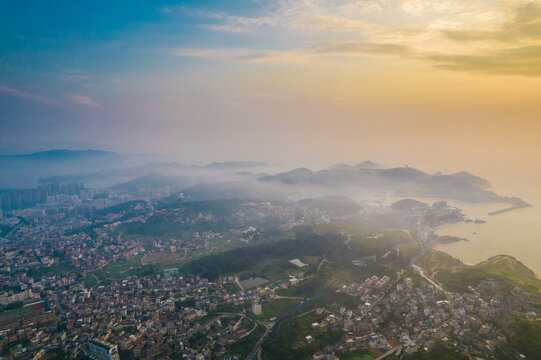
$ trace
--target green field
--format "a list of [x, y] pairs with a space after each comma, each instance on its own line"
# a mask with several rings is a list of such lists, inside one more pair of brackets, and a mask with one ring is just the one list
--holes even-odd
[[364, 350], [356, 350], [350, 352], [340, 353], [338, 357], [339, 357], [340, 360], [371, 360], [375, 359]]
[[267, 320], [275, 317], [279, 317], [283, 315], [288, 311], [300, 303], [301, 300], [289, 299], [276, 299], [269, 303], [262, 303], [262, 317]]
[[70, 262], [60, 262], [60, 264], [49, 267], [43, 267], [35, 269], [31, 269], [27, 271], [27, 276], [34, 278], [35, 281], [39, 281], [43, 276], [57, 275], [70, 272], [73, 273], [78, 274], [82, 273], [82, 269], [76, 267]]
[[131, 276], [137, 275], [138, 276], [146, 276], [160, 273], [160, 272], [164, 270], [155, 264], [142, 265], [141, 263], [144, 253], [141, 253], [129, 260], [123, 259], [112, 262], [103, 267], [102, 269], [91, 274], [87, 274], [84, 280], [85, 286], [91, 287], [110, 284], [113, 281], [119, 281]]

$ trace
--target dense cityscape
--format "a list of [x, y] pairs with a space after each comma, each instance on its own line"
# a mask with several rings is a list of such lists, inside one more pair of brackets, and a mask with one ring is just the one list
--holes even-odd
[[[508, 344], [506, 326], [517, 321], [538, 319], [538, 297], [522, 288], [489, 276], [453, 292], [453, 285], [435, 282], [435, 268], [455, 267], [461, 262], [430, 248], [430, 244], [466, 240], [437, 235], [437, 226], [447, 222], [470, 221], [463, 212], [440, 201], [430, 205], [406, 198], [385, 206], [376, 201], [365, 207], [340, 197], [290, 202], [239, 200], [193, 201], [166, 188], [139, 189], [138, 195], [85, 189], [81, 183], [64, 186], [44, 186], [32, 191], [4, 193], [1, 242], [2, 293], [0, 299], [3, 311], [0, 317], [2, 354], [4, 358], [33, 359], [68, 356], [97, 358], [120, 359], [140, 358], [193, 359], [289, 358], [336, 359], [358, 353], [375, 358], [396, 358], [453, 347], [463, 357], [496, 358]], [[342, 255], [303, 249], [276, 257], [256, 248], [298, 238], [300, 233], [317, 238], [334, 232], [333, 247], [346, 247], [357, 258], [350, 260]], [[204, 264], [223, 252], [227, 254], [246, 247], [263, 252], [280, 271], [257, 269], [260, 263], [228, 266], [235, 261], [226, 257], [223, 272], [205, 271]], [[389, 230], [375, 225], [383, 218], [404, 230]], [[294, 337], [282, 339], [287, 329], [297, 327]], [[203, 271], [190, 267], [190, 261], [203, 263]], [[515, 262], [512, 258], [502, 257], [494, 262]], [[268, 351], [280, 341], [281, 351]], [[337, 275], [333, 271], [345, 271], [349, 276]], [[348, 260], [350, 265], [333, 263]], [[36, 194], [24, 198], [20, 194]], [[522, 354], [507, 354], [513, 358]]]

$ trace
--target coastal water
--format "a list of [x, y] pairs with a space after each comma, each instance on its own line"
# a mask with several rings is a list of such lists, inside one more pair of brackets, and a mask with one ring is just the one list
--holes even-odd
[[[446, 224], [438, 227], [438, 234], [456, 236], [469, 239], [469, 242], [459, 242], [448, 244], [441, 244], [434, 247], [468, 263], [474, 264], [499, 254], [506, 254], [514, 256], [536, 273], [537, 277], [541, 279], [541, 197], [531, 196], [524, 199], [534, 205], [533, 207], [523, 208], [491, 216], [487, 214], [492, 211], [509, 207], [509, 204], [489, 203], [479, 204], [454, 201], [447, 201], [450, 205], [461, 208], [468, 218], [486, 220], [488, 223], [480, 224], [462, 222]], [[535, 195], [535, 191], [529, 194]]]
[[[461, 209], [468, 219], [480, 219], [488, 222], [480, 224], [463, 222], [457, 222], [445, 224], [438, 227], [438, 235], [449, 235], [471, 240], [452, 243], [434, 245], [435, 249], [445, 252], [469, 264], [476, 264], [493, 256], [503, 254], [511, 255], [523, 263], [535, 273], [537, 277], [541, 279], [541, 173], [527, 176], [497, 176], [493, 174], [479, 174], [489, 179], [498, 186], [489, 189], [501, 195], [519, 197], [534, 206], [518, 209], [493, 215], [488, 215], [491, 212], [508, 208], [512, 205], [505, 203], [475, 203], [444, 199], [450, 205]], [[377, 197], [378, 203], [386, 206], [402, 198], [386, 197], [387, 198]], [[432, 198], [410, 197], [420, 201], [430, 204], [443, 199]]]

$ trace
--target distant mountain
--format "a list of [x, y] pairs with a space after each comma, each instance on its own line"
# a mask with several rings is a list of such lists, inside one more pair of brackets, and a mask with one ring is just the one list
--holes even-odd
[[120, 156], [120, 155], [113, 152], [98, 150], [49, 150], [28, 154], [24, 154], [8, 156], [1, 156], [0, 159], [18, 159], [37, 160], [41, 161], [45, 160], [52, 161], [70, 161], [79, 160], [112, 158]]
[[413, 199], [402, 199], [391, 204], [391, 208], [398, 211], [411, 210], [417, 209], [426, 210], [430, 208], [431, 207], [427, 204]]
[[[139, 165], [157, 160], [160, 157], [156, 155], [123, 155], [112, 152], [99, 150], [52, 150], [29, 154], [6, 156], [0, 156], [0, 188], [28, 188], [35, 187], [40, 179], [59, 176], [67, 174], [72, 174], [95, 173], [112, 169], [120, 169]], [[71, 182], [75, 180], [73, 176], [67, 181]]]
[[354, 168], [359, 169], [379, 169], [380, 167], [380, 165], [374, 162], [370, 161], [364, 161], [354, 166]]
[[231, 164], [223, 166], [215, 166], [211, 167], [205, 166], [187, 165], [175, 162], [152, 162], [130, 167], [124, 167], [108, 169], [89, 173], [73, 173], [69, 174], [52, 176], [39, 179], [39, 183], [64, 182], [83, 182], [87, 187], [96, 188], [110, 187], [115, 185], [132, 181], [144, 181], [145, 177], [147, 181], [152, 178], [160, 184], [163, 179], [158, 179], [157, 176], [162, 176], [169, 179], [167, 180], [182, 179], [183, 186], [192, 186], [199, 182], [218, 181], [218, 180], [229, 181], [235, 178], [252, 178], [253, 174], [243, 171], [236, 171], [236, 166], [245, 166], [240, 164]]
[[260, 180], [267, 181], [280, 182], [286, 184], [333, 186], [337, 186], [352, 185], [370, 187], [378, 187], [385, 184], [394, 183], [402, 184], [408, 181], [416, 181], [431, 176], [416, 169], [410, 168], [378, 169], [358, 169], [351, 167], [351, 169], [345, 171], [341, 169], [320, 170], [317, 173], [305, 168], [300, 168], [287, 172], [274, 175], [261, 177]]
[[113, 185], [133, 180], [153, 173], [156, 174], [168, 175], [188, 170], [191, 166], [176, 163], [152, 162], [132, 167], [108, 169], [89, 173], [76, 173], [46, 177], [38, 179], [40, 183], [50, 183], [83, 182], [88, 187], [96, 187], [100, 188], [113, 186]]
[[371, 161], [365, 161], [353, 166], [338, 163], [328, 169], [315, 172], [303, 167], [273, 175], [254, 175], [246, 170], [257, 169], [254, 173], [259, 172], [267, 163], [246, 161], [217, 162], [202, 166], [185, 165], [173, 162], [164, 162], [156, 155], [124, 155], [102, 150], [53, 150], [30, 154], [10, 156], [0, 156], [0, 189], [34, 188], [39, 184], [80, 182], [91, 188], [105, 188], [120, 184], [127, 189], [168, 184], [176, 189], [189, 190], [195, 198], [207, 199], [241, 197], [249, 198], [290, 199], [315, 198], [327, 195], [348, 195], [352, 189], [364, 192], [384, 191], [400, 197], [425, 197], [451, 199], [474, 202], [504, 202], [519, 206], [528, 206], [525, 202], [517, 198], [503, 197], [489, 190], [490, 184], [487, 180], [466, 172], [460, 172], [448, 175], [437, 173], [432, 175], [411, 167], [402, 167], [386, 169]]
[[223, 199], [255, 199], [278, 200], [286, 200], [288, 194], [284, 191], [283, 187], [279, 187], [272, 184], [266, 184], [261, 182], [249, 181], [222, 181], [220, 182], [205, 182], [199, 183], [182, 191], [185, 197], [192, 200], [203, 201]]
[[329, 170], [340, 171], [348, 171], [353, 169], [353, 167], [351, 165], [342, 163], [338, 163], [340, 164], [336, 164], [329, 167]]
[[329, 167], [329, 170], [344, 171], [350, 171], [360, 169], [379, 169], [380, 165], [374, 162], [370, 161], [365, 161], [353, 166], [346, 164], [341, 163], [333, 165], [334, 166]]
[[[151, 174], [169, 176], [179, 176], [197, 178], [198, 182], [222, 180], [228, 181], [237, 176], [251, 177], [248, 173], [238, 174], [242, 171], [267, 166], [264, 162], [235, 161], [227, 162], [217, 162], [204, 166], [186, 165], [173, 162], [164, 162], [165, 158], [159, 155], [137, 154], [130, 154], [126, 155], [108, 151], [98, 150], [52, 150], [28, 154], [5, 156], [0, 156], [0, 189], [34, 188], [39, 184], [52, 183], [64, 183], [83, 182], [87, 188], [103, 188], [134, 180]], [[190, 181], [184, 185], [193, 185], [194, 181]]]
[[172, 187], [172, 191], [178, 191], [195, 184], [194, 180], [188, 177], [174, 176], [168, 176], [152, 173], [126, 182], [117, 184], [111, 187], [111, 189], [119, 191], [134, 192], [141, 188], [156, 188], [168, 186]]
[[[309, 185], [332, 189], [354, 187], [374, 191], [381, 191], [392, 192], [395, 196], [406, 197], [412, 196], [451, 199], [472, 202], [505, 202], [520, 206], [527, 206], [528, 204], [517, 198], [502, 197], [491, 191], [485, 190], [490, 187], [490, 183], [486, 180], [466, 172], [461, 172], [449, 175], [438, 173], [432, 175], [410, 167], [403, 167], [387, 169], [377, 168], [370, 162], [365, 162], [353, 167], [343, 164], [334, 165], [330, 169], [314, 172], [305, 168], [301, 168], [274, 175], [260, 176], [259, 181], [283, 184], [293, 186], [304, 186]], [[369, 166], [372, 168], [366, 168], [362, 166]]]
[[454, 174], [448, 175], [444, 175], [440, 173], [432, 176], [432, 177], [436, 182], [443, 183], [448, 182], [452, 183], [457, 182], [463, 182], [468, 183], [480, 188], [486, 189], [491, 187], [491, 183], [487, 180], [471, 174], [467, 172], [459, 172]]

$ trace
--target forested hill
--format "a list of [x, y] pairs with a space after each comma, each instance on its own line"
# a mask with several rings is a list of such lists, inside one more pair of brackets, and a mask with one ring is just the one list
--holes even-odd
[[193, 261], [185, 266], [183, 270], [193, 274], [198, 274], [213, 280], [220, 276], [235, 273], [252, 267], [262, 260], [269, 258], [287, 257], [289, 259], [301, 256], [313, 256], [327, 254], [339, 254], [347, 257], [347, 249], [343, 243], [343, 236], [336, 234], [327, 234], [323, 235], [313, 234], [300, 234], [294, 239], [281, 240], [276, 242], [260, 244], [236, 249], [216, 254], [203, 257]]

